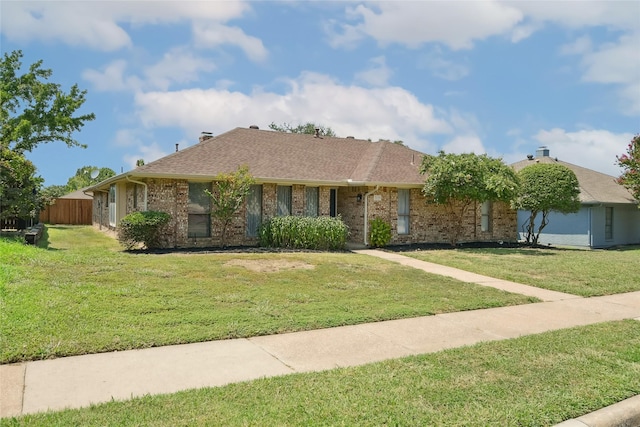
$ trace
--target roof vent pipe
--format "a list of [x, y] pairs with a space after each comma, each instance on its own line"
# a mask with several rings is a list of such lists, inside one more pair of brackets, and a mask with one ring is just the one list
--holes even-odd
[[317, 138], [321, 137], [320, 136], [320, 128], [315, 128], [315, 135], [313, 135]]
[[249, 127], [250, 129], [254, 129], [258, 130], [260, 128], [256, 125], [250, 125]]
[[175, 151], [178, 152], [179, 150], [179, 143], [176, 143], [175, 146]]

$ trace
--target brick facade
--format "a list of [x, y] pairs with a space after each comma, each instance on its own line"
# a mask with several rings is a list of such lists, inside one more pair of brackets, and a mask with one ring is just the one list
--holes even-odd
[[[419, 188], [410, 188], [410, 215], [409, 234], [397, 235], [398, 192], [396, 188], [383, 187], [321, 187], [319, 189], [319, 215], [327, 217], [330, 213], [330, 192], [332, 188], [337, 188], [337, 212], [350, 230], [349, 242], [364, 243], [364, 212], [366, 203], [369, 221], [378, 217], [390, 223], [392, 227], [392, 244], [429, 243], [448, 243], [452, 225], [449, 215], [444, 207], [427, 204]], [[188, 212], [189, 182], [185, 180], [150, 179], [146, 181], [148, 193], [147, 209], [166, 212], [172, 215], [162, 241], [163, 247], [208, 247], [221, 245], [221, 227], [211, 218], [211, 237], [188, 237]], [[470, 210], [464, 221], [460, 241], [515, 241], [517, 237], [517, 220], [516, 211], [510, 209], [507, 203], [493, 203], [489, 231], [481, 231], [481, 204]], [[257, 244], [257, 238], [246, 236], [246, 206], [243, 206], [227, 229], [226, 243], [231, 246], [251, 246]], [[126, 214], [144, 208], [145, 186], [129, 182], [118, 186], [118, 191], [125, 191]], [[96, 227], [109, 229], [108, 192], [95, 192], [93, 204], [93, 222]], [[277, 215], [277, 184], [262, 184], [262, 217], [264, 221]], [[291, 185], [291, 213], [300, 217], [305, 211], [305, 185]]]

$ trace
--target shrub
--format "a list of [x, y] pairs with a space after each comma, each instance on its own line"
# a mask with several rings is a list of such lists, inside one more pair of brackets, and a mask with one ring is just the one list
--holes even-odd
[[369, 233], [369, 245], [372, 247], [382, 247], [388, 245], [391, 239], [391, 225], [387, 222], [380, 218], [375, 218], [370, 222]]
[[259, 245], [267, 247], [276, 247], [298, 249], [329, 250], [341, 250], [345, 248], [347, 238], [349, 234], [348, 227], [340, 218], [326, 217], [307, 217], [285, 216], [283, 217], [274, 217], [262, 224], [259, 230]]
[[168, 223], [171, 217], [168, 213], [155, 211], [144, 211], [142, 212], [133, 212], [124, 217], [120, 222], [118, 232], [118, 240], [129, 250], [141, 244], [148, 249], [156, 248], [160, 246], [160, 237], [162, 228]]

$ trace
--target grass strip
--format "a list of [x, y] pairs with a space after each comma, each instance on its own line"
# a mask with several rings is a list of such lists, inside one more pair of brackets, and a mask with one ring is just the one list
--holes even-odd
[[485, 426], [489, 425], [548, 426], [588, 413], [640, 393], [640, 322], [631, 320], [604, 323], [454, 349], [432, 354], [415, 356], [362, 366], [264, 379], [222, 387], [193, 390], [167, 395], [147, 396], [123, 402], [112, 402], [83, 409], [40, 414], [5, 420], [8, 426], [65, 426], [72, 425], [95, 426], [120, 425], [155, 426], [196, 426], [203, 425], [248, 426], [369, 426], [392, 425]]

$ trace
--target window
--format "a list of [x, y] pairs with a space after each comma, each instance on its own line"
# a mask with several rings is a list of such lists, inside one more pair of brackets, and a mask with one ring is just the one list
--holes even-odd
[[112, 228], [116, 226], [116, 189], [116, 185], [112, 184], [109, 189], [108, 203], [109, 213], [109, 224]]
[[608, 240], [613, 240], [613, 207], [605, 207], [605, 239]]
[[305, 192], [305, 216], [313, 217], [317, 217], [319, 210], [319, 187], [306, 187]]
[[337, 215], [337, 190], [335, 189], [330, 189], [330, 217], [336, 217]]
[[409, 214], [410, 210], [410, 190], [406, 189], [398, 189], [398, 210], [397, 233], [400, 234], [409, 234], [409, 226], [410, 218]]
[[246, 233], [248, 237], [256, 237], [258, 234], [258, 229], [262, 221], [262, 185], [251, 185], [249, 193], [247, 197], [247, 226]]
[[286, 216], [291, 215], [292, 199], [292, 186], [277, 186], [277, 216]]
[[481, 232], [491, 232], [492, 206], [492, 201], [484, 201], [481, 206]]
[[203, 237], [211, 237], [211, 200], [209, 195], [204, 191], [210, 189], [210, 183], [189, 183], [188, 208], [188, 237], [192, 238]]

